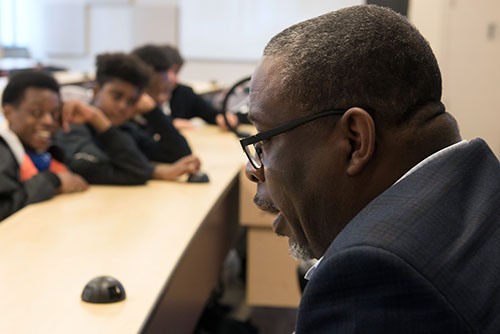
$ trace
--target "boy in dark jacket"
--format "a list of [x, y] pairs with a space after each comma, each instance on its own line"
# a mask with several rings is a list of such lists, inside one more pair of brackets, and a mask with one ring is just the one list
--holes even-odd
[[[178, 74], [182, 66], [184, 61], [176, 48], [169, 46], [158, 46], [149, 44], [135, 49], [132, 53], [137, 56], [153, 69], [154, 73], [147, 89], [148, 94], [153, 97], [159, 105], [169, 103], [173, 124], [178, 128], [187, 128], [191, 127], [189, 119], [198, 116], [210, 124], [216, 124], [223, 129], [227, 129], [223, 115], [200, 96], [195, 93], [191, 87], [184, 85], [178, 83]], [[226, 113], [228, 120], [233, 127], [238, 124], [238, 118], [232, 113]]]
[[72, 124], [68, 133], [59, 133], [58, 140], [64, 147], [66, 154], [70, 157], [69, 164], [71, 168], [86, 178], [88, 182], [98, 184], [116, 184], [127, 185], [142, 184], [151, 179], [172, 180], [185, 173], [195, 174], [199, 167], [199, 162], [196, 157], [188, 156], [178, 159], [180, 155], [175, 157], [171, 161], [177, 160], [172, 164], [161, 164], [153, 166], [142, 152], [140, 147], [142, 143], [118, 128], [136, 114], [137, 108], [145, 104], [139, 100], [148, 100], [147, 96], [143, 98], [143, 90], [149, 81], [150, 71], [135, 57], [121, 53], [98, 55], [97, 60], [97, 84], [94, 90], [93, 105], [89, 106], [81, 102], [74, 101], [65, 104], [64, 113], [77, 124]]
[[8, 126], [0, 128], [0, 221], [27, 205], [49, 199], [58, 193], [81, 191], [87, 189], [88, 185], [80, 176], [69, 171], [62, 161], [62, 153], [57, 147], [52, 145], [52, 137], [60, 125], [61, 115], [61, 102], [58, 82], [47, 73], [34, 71], [22, 72], [11, 78], [2, 95], [2, 106]]
[[174, 126], [170, 117], [164, 114], [161, 108], [163, 104], [167, 101], [168, 81], [167, 77], [169, 65], [163, 51], [153, 46], [147, 46], [132, 54], [143, 61], [151, 71], [151, 75], [148, 83], [145, 89], [146, 94], [143, 94], [137, 106], [137, 115], [130, 121], [121, 126], [122, 129], [134, 137], [141, 150], [150, 160], [160, 162], [173, 162], [184, 156], [191, 155], [190, 147], [185, 139]]

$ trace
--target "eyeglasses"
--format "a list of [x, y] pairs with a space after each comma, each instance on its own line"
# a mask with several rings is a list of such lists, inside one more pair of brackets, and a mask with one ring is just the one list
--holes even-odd
[[301, 118], [298, 119], [284, 125], [244, 138], [239, 141], [250, 162], [255, 169], [258, 169], [262, 167], [262, 162], [261, 158], [262, 150], [262, 141], [267, 140], [275, 136], [291, 130], [310, 121], [323, 117], [333, 115], [343, 115], [348, 109], [336, 109], [318, 113]]

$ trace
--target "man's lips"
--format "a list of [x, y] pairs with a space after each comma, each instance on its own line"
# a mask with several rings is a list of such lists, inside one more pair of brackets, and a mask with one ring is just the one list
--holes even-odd
[[257, 196], [254, 197], [254, 202], [261, 210], [275, 214], [277, 214], [277, 216], [272, 223], [272, 228], [275, 233], [280, 236], [287, 236], [280, 230], [284, 227], [282, 225], [280, 229], [280, 223], [284, 218], [279, 209], [277, 208], [276, 207], [272, 201], [261, 198]]
[[282, 232], [283, 224], [281, 224], [282, 219], [284, 219], [284, 218], [280, 212], [277, 216], [272, 223], [272, 228], [274, 232], [275, 233], [279, 236], [287, 236], [286, 234]]
[[277, 209], [272, 201], [261, 198], [256, 195], [254, 198], [254, 202], [258, 207], [261, 210], [272, 213], [277, 213], [281, 212]]

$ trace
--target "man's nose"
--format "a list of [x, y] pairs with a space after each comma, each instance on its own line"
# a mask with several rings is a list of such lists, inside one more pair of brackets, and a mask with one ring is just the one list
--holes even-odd
[[264, 172], [264, 167], [258, 168], [260, 169], [255, 169], [252, 164], [248, 161], [246, 165], [245, 172], [246, 175], [249, 180], [256, 183], [262, 183], [265, 181]]

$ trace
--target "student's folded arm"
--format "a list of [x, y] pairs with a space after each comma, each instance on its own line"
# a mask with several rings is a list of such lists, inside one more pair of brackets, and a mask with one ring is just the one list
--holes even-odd
[[219, 112], [200, 96], [195, 94], [194, 108], [195, 108], [197, 116], [200, 117], [208, 123], [211, 124], [216, 124], [216, 118], [219, 113]]
[[194, 114], [199, 117], [200, 117], [208, 123], [211, 124], [216, 124], [216, 117], [220, 112], [216, 109], [202, 97], [196, 93], [191, 89], [190, 93], [193, 100], [193, 104]]
[[178, 117], [188, 118], [199, 117], [210, 124], [216, 124], [216, 117], [219, 111], [212, 106], [199, 95], [195, 93], [191, 87], [183, 85], [178, 85], [175, 90], [170, 103], [174, 116], [179, 115]]
[[9, 150], [5, 146], [0, 146], [0, 155], [3, 159], [0, 159], [0, 221], [29, 204], [47, 200], [54, 196], [56, 189], [60, 183], [59, 178], [50, 172], [43, 172], [36, 175], [24, 183], [19, 180], [17, 175], [19, 170], [17, 163]]
[[67, 163], [71, 170], [81, 175], [91, 184], [105, 184], [132, 185], [143, 184], [152, 178], [153, 169], [148, 160], [141, 154], [132, 138], [116, 128], [112, 127], [105, 131], [96, 135], [96, 142], [89, 128], [84, 125], [73, 125], [71, 132], [62, 135], [60, 139], [61, 143], [65, 146], [65, 151], [70, 160]]
[[135, 137], [137, 142], [141, 150], [150, 160], [154, 161], [170, 163], [175, 161], [183, 157], [191, 154], [192, 152], [186, 140], [174, 126], [170, 117], [164, 114], [160, 108], [155, 108], [150, 112], [143, 115], [156, 134], [158, 135], [156, 139], [152, 138], [150, 134], [138, 127], [136, 128], [137, 134]]
[[57, 175], [49, 171], [44, 171], [37, 174], [28, 180], [24, 182], [24, 187], [28, 195], [27, 205], [28, 204], [34, 203], [46, 200], [52, 198], [56, 193], [58, 187], [59, 189], [61, 182]]

